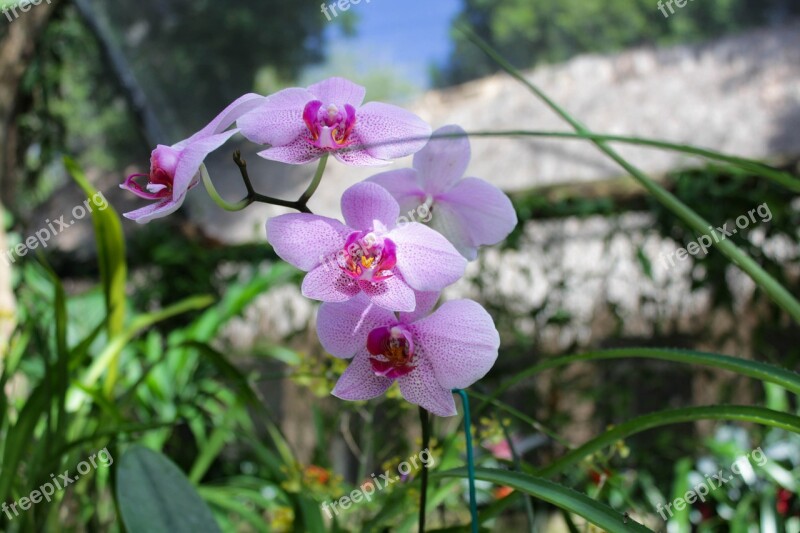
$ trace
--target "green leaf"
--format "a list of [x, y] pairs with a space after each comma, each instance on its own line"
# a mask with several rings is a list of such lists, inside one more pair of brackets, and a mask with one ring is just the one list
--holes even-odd
[[133, 445], [123, 456], [117, 469], [116, 494], [120, 515], [128, 533], [195, 533], [199, 531], [206, 533], [220, 532], [219, 526], [214, 519], [210, 509], [178, 467], [171, 461], [160, 453], [139, 445]]
[[[99, 266], [105, 298], [108, 316], [108, 333], [110, 338], [121, 332], [125, 317], [125, 288], [127, 272], [125, 253], [125, 242], [120, 219], [116, 212], [105, 199], [89, 182], [76, 162], [68, 157], [64, 157], [64, 164], [76, 183], [81, 187], [88, 198], [88, 207], [91, 212], [98, 252]], [[98, 196], [103, 201], [98, 204]]]
[[17, 469], [24, 451], [29, 450], [37, 423], [46, 412], [49, 404], [50, 398], [47, 382], [42, 382], [32, 393], [26, 402], [15, 425], [10, 430], [6, 439], [2, 465], [0, 469], [0, 501], [7, 501], [12, 484], [17, 478]]
[[213, 297], [201, 295], [188, 298], [161, 310], [137, 316], [120, 334], [113, 338], [106, 348], [93, 362], [88, 370], [84, 379], [84, 384], [88, 387], [92, 386], [132, 338], [142, 331], [159, 322], [190, 311], [202, 309], [213, 303]]
[[[90, 211], [95, 232], [95, 240], [97, 245], [98, 261], [106, 308], [108, 339], [113, 338], [122, 332], [125, 320], [126, 295], [125, 291], [127, 272], [124, 235], [119, 217], [102, 194], [91, 185], [76, 162], [65, 156], [64, 163], [68, 171], [87, 196], [84, 207]], [[110, 396], [118, 376], [118, 364], [119, 352], [110, 362], [105, 388], [106, 394]]]
[[649, 348], [626, 348], [588, 352], [583, 354], [548, 359], [536, 365], [517, 373], [507, 380], [476, 408], [476, 417], [493, 400], [499, 397], [502, 393], [523, 380], [547, 369], [568, 365], [576, 362], [628, 358], [648, 358], [708, 366], [733, 372], [778, 385], [800, 396], [800, 375], [787, 369], [764, 363], [724, 355], [686, 350]]
[[573, 450], [536, 472], [539, 476], [548, 477], [564, 471], [584, 458], [615, 443], [632, 435], [654, 428], [672, 424], [702, 420], [723, 420], [753, 423], [780, 428], [800, 434], [800, 417], [789, 414], [760, 407], [716, 405], [712, 406], [693, 407], [665, 410], [641, 416], [618, 425]]
[[[475, 471], [476, 479], [491, 482], [496, 484], [513, 488], [579, 516], [611, 533], [647, 532], [651, 530], [605, 505], [593, 500], [586, 495], [547, 480], [521, 473], [497, 469], [477, 467]], [[432, 477], [467, 477], [467, 470], [462, 468], [443, 472], [432, 473]]]
[[[689, 475], [692, 466], [692, 462], [690, 458], [683, 458], [675, 464], [675, 480], [672, 497], [672, 502], [682, 499], [690, 489]], [[677, 505], [672, 509], [662, 510], [665, 514], [669, 512], [670, 520], [670, 527], [674, 529], [675, 533], [689, 533], [691, 530], [691, 524], [689, 518], [690, 505], [686, 504], [681, 510], [678, 510]], [[666, 506], [667, 502], [662, 502]]]

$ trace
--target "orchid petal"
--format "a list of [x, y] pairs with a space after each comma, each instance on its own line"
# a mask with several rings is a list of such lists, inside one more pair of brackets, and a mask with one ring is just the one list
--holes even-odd
[[442, 235], [457, 249], [459, 253], [469, 261], [475, 260], [477, 257], [478, 246], [474, 244], [469, 232], [469, 223], [462, 217], [460, 212], [453, 206], [445, 202], [436, 202], [433, 208], [433, 214], [428, 226]]
[[424, 408], [435, 415], [444, 417], [457, 415], [454, 399], [451, 391], [443, 387], [437, 382], [433, 367], [430, 361], [426, 358], [422, 349], [418, 347], [417, 357], [418, 365], [411, 373], [397, 379], [403, 397], [408, 401]]
[[223, 132], [245, 114], [252, 111], [262, 105], [267, 101], [267, 97], [252, 93], [248, 93], [238, 98], [228, 106], [220, 113], [205, 127], [187, 139], [174, 145], [173, 148], [180, 149], [198, 140]]
[[354, 356], [351, 363], [339, 379], [332, 392], [334, 396], [346, 400], [368, 400], [381, 395], [391, 386], [392, 380], [382, 376], [377, 376], [372, 369], [369, 359], [369, 353], [364, 349]]
[[[471, 155], [470, 143], [465, 131], [460, 126], [450, 125], [435, 130], [431, 139], [423, 148], [414, 155], [413, 166], [419, 173], [419, 178], [423, 189], [430, 194], [438, 194], [447, 190], [463, 177], [469, 163]], [[464, 135], [459, 137], [448, 137], [436, 138], [445, 135]]]
[[375, 328], [396, 323], [396, 319], [391, 311], [382, 308], [371, 302], [367, 295], [361, 294], [345, 302], [339, 303], [324, 303], [320, 306], [317, 316], [316, 326], [318, 337], [324, 349], [333, 356], [341, 358], [350, 358], [365, 347], [368, 334]]
[[339, 272], [336, 255], [343, 247], [347, 237], [353, 231], [335, 219], [304, 213], [293, 213], [270, 218], [266, 224], [268, 241], [272, 245], [277, 255], [294, 266], [305, 271], [309, 271], [321, 264]]
[[406, 168], [383, 172], [370, 177], [365, 181], [376, 183], [386, 189], [398, 203], [400, 207], [401, 216], [401, 220], [412, 221], [417, 221], [418, 215], [414, 212], [419, 206], [425, 203], [426, 198], [426, 194], [419, 185], [418, 178], [418, 172], [414, 169]]
[[496, 244], [506, 238], [517, 225], [517, 218], [515, 210], [508, 196], [495, 186], [483, 180], [475, 178], [467, 178], [460, 181], [451, 189], [437, 198], [434, 210], [434, 220], [438, 215], [436, 207], [448, 206], [450, 212], [466, 230], [471, 245], [475, 246]]
[[337, 265], [323, 264], [310, 271], [304, 278], [301, 287], [301, 293], [308, 298], [325, 302], [344, 302], [358, 295], [361, 290], [356, 280], [344, 273]]
[[237, 126], [247, 139], [258, 144], [268, 144], [274, 146], [284, 146], [301, 137], [307, 130], [302, 116], [305, 105], [315, 98], [310, 92], [301, 88], [288, 88], [267, 97], [260, 106], [240, 117], [237, 122]]
[[308, 91], [314, 95], [317, 99], [322, 101], [325, 105], [334, 104], [338, 106], [342, 106], [348, 104], [356, 108], [361, 105], [366, 93], [366, 89], [362, 86], [356, 84], [344, 78], [338, 77], [331, 77], [308, 87]]
[[488, 312], [476, 302], [469, 300], [456, 300], [445, 303], [431, 315], [408, 326], [413, 335], [418, 346], [424, 346], [426, 358], [431, 362], [438, 383], [446, 389], [467, 388], [480, 379], [490, 370], [496, 360], [500, 343], [499, 335]]
[[[334, 157], [343, 164], [350, 166], [387, 166], [392, 162], [374, 157], [364, 149], [344, 148], [332, 152]], [[363, 146], [356, 134], [351, 134], [350, 138], [353, 146], [358, 147]]]
[[312, 145], [301, 135], [295, 140], [283, 146], [274, 146], [258, 153], [259, 156], [266, 159], [289, 164], [304, 164], [309, 163], [318, 159], [324, 154], [324, 151]]
[[463, 276], [466, 266], [466, 261], [446, 238], [435, 231], [417, 222], [411, 222], [393, 230], [385, 236], [396, 244], [397, 267], [408, 285], [415, 290], [424, 291], [438, 291], [453, 283]]
[[375, 304], [390, 311], [414, 311], [416, 303], [414, 292], [398, 274], [381, 281], [377, 282], [372, 282], [364, 280], [359, 280], [359, 285], [361, 289], [371, 300]]
[[123, 213], [123, 216], [140, 224], [144, 224], [154, 219], [164, 217], [174, 212], [180, 208], [185, 198], [185, 194], [177, 199], [170, 198], [157, 202], [148, 205], [130, 212]]
[[377, 102], [371, 102], [358, 109], [357, 119], [354, 131], [362, 148], [372, 156], [378, 159], [388, 160], [402, 157], [415, 153], [425, 145], [431, 133], [431, 128], [424, 120], [407, 110], [388, 104]]
[[239, 130], [234, 129], [222, 133], [203, 138], [198, 139], [188, 144], [181, 150], [173, 179], [173, 191], [172, 193], [174, 197], [184, 195], [189, 188], [201, 165], [208, 154], [221, 146]]
[[361, 182], [352, 186], [345, 191], [341, 199], [341, 207], [345, 222], [350, 228], [361, 230], [372, 230], [376, 219], [389, 229], [395, 227], [399, 214], [399, 206], [386, 189], [377, 184], [369, 182]]
[[415, 300], [416, 306], [412, 312], [401, 312], [399, 315], [399, 320], [403, 323], [409, 324], [427, 316], [435, 306], [439, 299], [441, 294], [439, 291], [414, 291], [415, 295]]

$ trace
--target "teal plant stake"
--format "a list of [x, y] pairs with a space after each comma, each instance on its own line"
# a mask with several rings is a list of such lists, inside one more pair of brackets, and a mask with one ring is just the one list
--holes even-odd
[[469, 401], [467, 394], [463, 389], [453, 389], [453, 392], [458, 394], [461, 398], [464, 409], [464, 427], [466, 443], [468, 477], [471, 520], [471, 529], [473, 533], [478, 533], [479, 527], [476, 499], [475, 478], [475, 466], [474, 462], [471, 429], [471, 423]]

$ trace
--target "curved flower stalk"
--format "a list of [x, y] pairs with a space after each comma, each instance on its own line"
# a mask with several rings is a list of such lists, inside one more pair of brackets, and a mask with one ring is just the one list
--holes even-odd
[[415, 312], [394, 314], [372, 303], [363, 295], [344, 303], [322, 303], [317, 318], [317, 331], [321, 344], [332, 355], [353, 360], [335, 386], [332, 394], [344, 400], [367, 400], [381, 395], [396, 381], [404, 398], [439, 416], [453, 416], [457, 412], [451, 390], [467, 388], [480, 379], [491, 369], [498, 355], [499, 336], [491, 317], [479, 304], [470, 300], [458, 300], [446, 302], [432, 314], [428, 314], [438, 300], [438, 293], [419, 293]]
[[362, 105], [365, 94], [365, 88], [343, 78], [333, 77], [306, 88], [288, 88], [267, 97], [263, 105], [241, 117], [237, 124], [244, 136], [255, 143], [272, 145], [258, 154], [264, 158], [290, 164], [304, 164], [318, 159], [325, 153], [331, 153], [344, 164], [361, 166], [384, 165], [390, 160], [413, 154], [424, 146], [431, 132], [430, 126], [415, 114], [398, 107], [384, 103], [372, 102]]
[[377, 305], [390, 311], [412, 311], [415, 307], [415, 291], [438, 291], [458, 280], [465, 273], [466, 261], [444, 237], [423, 225], [415, 222], [398, 225], [399, 206], [386, 190], [374, 183], [362, 182], [345, 191], [341, 203], [345, 224], [330, 218], [304, 213], [280, 215], [267, 221], [267, 236], [275, 251], [283, 259], [307, 273], [302, 284], [302, 294], [309, 298], [326, 302], [344, 302], [363, 292]]
[[508, 197], [496, 187], [481, 179], [469, 177], [463, 178], [471, 157], [470, 144], [465, 131], [458, 126], [450, 125], [436, 130], [427, 145], [414, 155], [413, 168], [388, 171], [372, 177], [367, 180], [377, 183], [387, 189], [398, 202], [404, 212], [425, 204], [431, 214], [430, 226], [446, 237], [467, 260], [475, 260], [479, 246], [496, 244], [505, 239], [517, 224], [516, 213]]
[[[120, 187], [148, 200], [156, 201], [145, 207], [122, 214], [127, 218], [143, 224], [155, 219], [169, 215], [178, 209], [182, 204], [188, 191], [199, 183], [198, 174], [200, 166], [209, 153], [217, 149], [238, 131], [237, 129], [225, 130], [242, 115], [263, 103], [265, 97], [251, 93], [241, 97], [232, 103], [201, 130], [190, 137], [171, 146], [159, 145], [152, 151], [149, 174], [131, 174]], [[146, 183], [143, 187], [136, 180], [142, 177], [148, 178]]]

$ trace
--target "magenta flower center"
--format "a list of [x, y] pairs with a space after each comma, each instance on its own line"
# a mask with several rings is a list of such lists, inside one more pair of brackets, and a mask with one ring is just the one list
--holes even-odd
[[303, 119], [310, 134], [308, 141], [317, 148], [328, 150], [334, 150], [348, 146], [352, 141], [350, 137], [356, 122], [356, 112], [354, 107], [348, 104], [341, 107], [331, 103], [326, 106], [320, 100], [314, 100], [306, 104], [303, 113]]
[[344, 272], [354, 279], [377, 282], [390, 278], [393, 274], [392, 270], [397, 263], [396, 254], [396, 247], [393, 241], [382, 237], [373, 232], [367, 232], [361, 231], [350, 234], [343, 249], [338, 252], [337, 259], [338, 265]]
[[[125, 184], [126, 187], [140, 197], [147, 199], [160, 199], [172, 196], [173, 178], [168, 172], [154, 165], [150, 174], [133, 174], [127, 177]], [[135, 180], [140, 177], [144, 177], [148, 178], [144, 188]]]
[[401, 377], [409, 373], [415, 368], [414, 359], [415, 352], [413, 339], [409, 331], [401, 325], [383, 327], [372, 330], [368, 336], [367, 343], [367, 349], [371, 355], [370, 360], [372, 368], [376, 375], [380, 375], [392, 379]]

